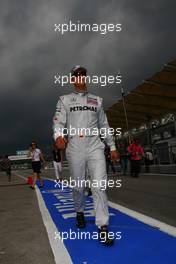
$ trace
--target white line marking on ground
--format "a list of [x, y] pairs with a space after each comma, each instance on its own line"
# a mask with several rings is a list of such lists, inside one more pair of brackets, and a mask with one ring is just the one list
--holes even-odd
[[[109, 206], [120, 211], [121, 212], [144, 223], [158, 229], [163, 232], [175, 237], [176, 237], [176, 227], [169, 225], [151, 217], [145, 215], [136, 211], [129, 209], [128, 208], [112, 202], [108, 201]], [[46, 179], [54, 181], [53, 179], [46, 178]]]
[[52, 248], [55, 259], [56, 264], [72, 264], [72, 261], [68, 252], [64, 244], [59, 238], [55, 239], [54, 238], [54, 237], [57, 232], [58, 235], [58, 231], [57, 228], [52, 220], [50, 215], [46, 207], [43, 198], [37, 186], [36, 190], [39, 206], [43, 220], [44, 223], [47, 231], [51, 247]]
[[27, 178], [23, 176], [16, 172], [14, 172], [15, 175], [23, 179], [27, 180]]
[[[144, 223], [158, 229], [163, 232], [175, 237], [176, 237], [176, 227], [172, 226], [158, 220], [143, 214], [123, 206], [112, 202], [108, 201], [109, 206], [113, 208], [118, 210], [123, 213]], [[55, 180], [48, 178], [44, 178], [53, 181]]]
[[13, 174], [14, 174], [22, 179], [26, 181], [27, 179], [27, 177], [25, 177], [15, 171]]
[[[36, 190], [36, 193], [38, 201], [39, 207], [42, 217], [44, 224], [46, 228], [50, 244], [55, 258], [55, 263], [58, 264], [73, 264], [73, 263], [67, 250], [62, 241], [57, 237], [57, 239], [54, 238], [56, 233], [58, 234], [59, 232], [52, 219], [46, 207], [42, 196], [38, 188], [38, 187], [34, 190]], [[16, 175], [24, 179], [27, 179], [18, 173], [16, 173]]]
[[109, 201], [108, 203], [110, 207], [111, 207], [118, 210], [123, 213], [142, 222], [155, 228], [159, 229], [159, 230], [168, 234], [172, 236], [176, 237], [176, 227], [169, 225], [151, 217], [145, 215], [141, 213], [135, 212], [137, 211], [132, 210], [120, 205]]

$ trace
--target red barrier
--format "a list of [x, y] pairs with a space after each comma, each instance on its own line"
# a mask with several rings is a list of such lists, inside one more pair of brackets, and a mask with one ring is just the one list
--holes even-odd
[[33, 179], [30, 175], [27, 179], [27, 184], [32, 185], [33, 183]]

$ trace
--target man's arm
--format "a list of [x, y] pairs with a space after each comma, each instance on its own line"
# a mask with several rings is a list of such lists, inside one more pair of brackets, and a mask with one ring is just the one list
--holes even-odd
[[39, 155], [41, 160], [45, 165], [45, 161], [43, 153], [42, 153], [40, 149], [40, 154]]
[[40, 159], [43, 163], [44, 169], [47, 169], [47, 163], [41, 150], [38, 151], [40, 151], [39, 154], [40, 152], [39, 156], [40, 154]]
[[61, 97], [58, 102], [56, 106], [56, 111], [53, 120], [53, 135], [55, 142], [56, 140], [56, 145], [58, 149], [64, 149], [66, 144], [66, 143], [63, 137], [63, 132], [66, 122], [66, 110], [63, 103], [62, 98], [64, 97]]
[[31, 154], [32, 148], [30, 146], [27, 154], [28, 159], [29, 158], [31, 158]]

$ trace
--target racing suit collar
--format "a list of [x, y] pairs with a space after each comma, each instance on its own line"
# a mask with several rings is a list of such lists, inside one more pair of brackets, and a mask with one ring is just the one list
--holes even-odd
[[74, 91], [73, 93], [78, 94], [82, 96], [86, 95], [87, 93], [88, 95], [88, 91], [84, 91], [82, 92], [78, 91]]

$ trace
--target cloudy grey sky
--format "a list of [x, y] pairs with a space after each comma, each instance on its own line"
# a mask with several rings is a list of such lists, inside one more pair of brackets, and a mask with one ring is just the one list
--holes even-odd
[[[0, 0], [0, 125], [0, 153], [8, 152], [10, 154], [14, 153], [16, 149], [26, 149], [33, 138], [42, 146], [51, 142], [52, 138], [52, 119], [57, 99], [60, 95], [73, 91], [71, 86], [61, 87], [54, 85], [54, 74], [67, 74], [74, 65], [80, 64], [85, 66], [90, 74], [110, 74], [117, 75], [119, 68], [123, 77], [123, 83], [127, 91], [133, 89], [143, 80], [162, 68], [163, 64], [175, 58], [176, 37], [175, 30], [176, 23], [175, 18], [176, 0], [150, 0], [146, 1], [136, 0], [102, 1], [63, 0]], [[58, 33], [54, 32], [54, 24], [66, 23], [70, 20], [83, 23], [122, 23], [122, 32], [103, 35], [96, 33], [66, 33], [63, 37]], [[119, 85], [111, 85], [106, 87], [89, 86], [90, 91], [103, 97], [105, 108], [117, 101], [120, 97]]]

